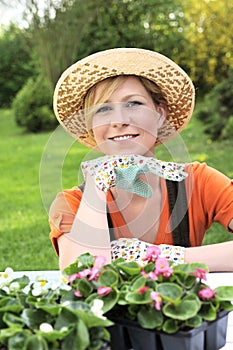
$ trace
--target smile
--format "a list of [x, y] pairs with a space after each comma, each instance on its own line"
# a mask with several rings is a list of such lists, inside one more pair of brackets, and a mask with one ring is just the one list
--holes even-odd
[[118, 141], [122, 141], [134, 138], [138, 136], [140, 134], [137, 134], [133, 135], [127, 135], [117, 136], [110, 138], [111, 140]]

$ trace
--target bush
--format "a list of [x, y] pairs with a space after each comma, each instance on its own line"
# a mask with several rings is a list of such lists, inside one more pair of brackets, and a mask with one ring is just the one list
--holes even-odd
[[41, 76], [34, 78], [30, 78], [16, 96], [12, 104], [16, 122], [19, 126], [23, 127], [27, 130], [31, 132], [39, 132], [43, 131], [52, 130], [58, 124], [52, 110], [52, 94], [48, 84]]
[[200, 119], [205, 125], [205, 132], [210, 135], [212, 140], [232, 138], [233, 128], [233, 118], [232, 114], [233, 108], [233, 101], [232, 97], [233, 93], [233, 70], [231, 69], [228, 74], [228, 78], [224, 80], [213, 88], [210, 93], [206, 95], [203, 102], [199, 106], [195, 113], [198, 119]]

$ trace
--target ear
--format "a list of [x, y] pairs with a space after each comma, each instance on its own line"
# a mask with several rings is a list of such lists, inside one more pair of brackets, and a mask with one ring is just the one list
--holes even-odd
[[166, 104], [160, 103], [160, 104], [156, 109], [159, 114], [158, 123], [158, 128], [161, 128], [167, 116], [168, 110]]

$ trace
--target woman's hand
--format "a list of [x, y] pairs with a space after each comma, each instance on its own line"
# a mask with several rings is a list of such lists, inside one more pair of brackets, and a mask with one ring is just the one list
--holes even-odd
[[62, 235], [58, 240], [59, 250], [59, 259], [60, 269], [62, 270], [67, 266], [75, 261], [80, 254], [87, 252], [93, 255], [101, 255], [105, 257], [109, 263], [111, 260], [111, 254], [109, 230], [108, 226], [106, 208], [106, 194], [96, 187], [92, 177], [88, 173], [86, 177], [85, 187], [80, 205], [78, 210], [70, 232]]

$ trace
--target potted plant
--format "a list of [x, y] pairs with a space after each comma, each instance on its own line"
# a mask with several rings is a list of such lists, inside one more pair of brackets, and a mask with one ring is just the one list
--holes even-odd
[[164, 258], [160, 257], [160, 250], [158, 246], [148, 247], [143, 266], [136, 262], [127, 262], [122, 258], [117, 259], [108, 265], [103, 257], [94, 257], [89, 254], [81, 255], [74, 264], [70, 265], [64, 272], [68, 278], [71, 289], [65, 296], [67, 301], [79, 300], [91, 306], [96, 299], [103, 301], [103, 314], [109, 319], [114, 321], [115, 325], [108, 328], [111, 335], [111, 349], [132, 349], [174, 350], [178, 349], [189, 350], [220, 349], [225, 343], [228, 313], [233, 307], [233, 286], [218, 287], [213, 290], [205, 283], [206, 279], [207, 266], [198, 263], [184, 264], [173, 266]]
[[106, 328], [114, 323], [105, 318], [101, 313], [101, 300], [93, 301], [92, 306], [82, 301], [64, 301], [63, 298], [72, 289], [68, 285], [66, 280], [56, 283], [41, 279], [31, 282], [28, 277], [14, 278], [10, 276], [12, 271], [8, 269], [2, 274], [0, 274], [0, 349], [3, 350], [72, 350], [93, 350], [106, 349], [110, 339], [110, 335]]
[[12, 278], [8, 271], [0, 276], [0, 350], [94, 350], [105, 349], [109, 343], [112, 350], [144, 349], [155, 350], [176, 350], [181, 348], [185, 350], [216, 350], [223, 346], [225, 342], [228, 312], [233, 309], [232, 303], [233, 297], [233, 287], [219, 287], [213, 290], [208, 287], [205, 282], [207, 269], [205, 265], [199, 264], [182, 264], [175, 266], [170, 265], [166, 259], [160, 257], [160, 251], [158, 247], [149, 247], [142, 266], [135, 262], [127, 262], [121, 258], [107, 265], [104, 258], [100, 256], [95, 257], [87, 253], [78, 257], [76, 262], [65, 269], [63, 276], [64, 280], [57, 283], [39, 278], [32, 283], [28, 277]]

